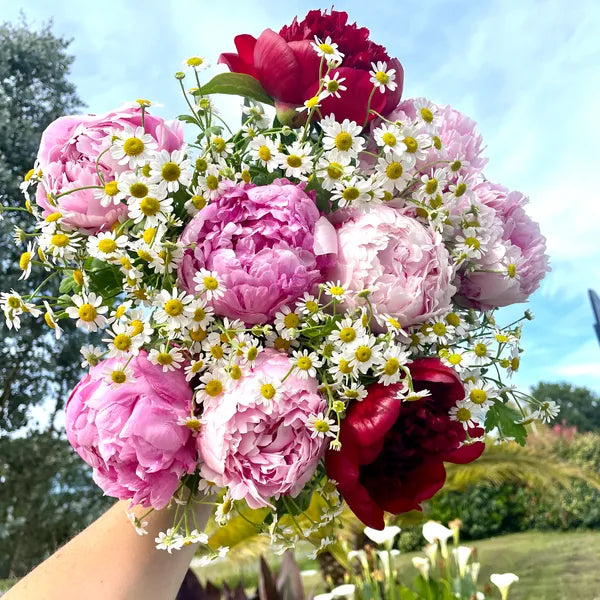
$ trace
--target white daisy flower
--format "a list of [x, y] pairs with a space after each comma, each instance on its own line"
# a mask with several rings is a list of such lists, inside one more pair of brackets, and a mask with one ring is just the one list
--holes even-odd
[[262, 166], [266, 167], [268, 172], [272, 172], [279, 166], [278, 155], [279, 138], [277, 137], [274, 139], [261, 134], [252, 139], [249, 146], [250, 153], [253, 158], [261, 163]]
[[103, 374], [104, 375], [103, 380], [111, 389], [116, 389], [125, 384], [130, 384], [135, 382], [135, 378], [133, 370], [131, 367], [124, 364], [113, 365], [115, 364], [105, 367]]
[[381, 174], [382, 180], [382, 186], [384, 190], [391, 192], [395, 190], [402, 191], [405, 189], [410, 178], [410, 174], [408, 166], [402, 157], [395, 152], [390, 152], [379, 158], [376, 167], [376, 172]]
[[344, 349], [345, 358], [356, 365], [361, 374], [365, 374], [375, 364], [381, 361], [382, 355], [382, 346], [374, 336], [370, 335], [366, 335], [357, 339], [348, 347]]
[[150, 134], [146, 133], [143, 127], [139, 126], [134, 130], [131, 126], [125, 126], [122, 132], [119, 132], [114, 138], [110, 147], [110, 153], [113, 158], [117, 160], [119, 165], [127, 165], [131, 168], [142, 167], [153, 157], [154, 152], [158, 146], [157, 142]]
[[327, 97], [331, 96], [336, 98], [340, 98], [340, 92], [347, 91], [347, 86], [341, 84], [346, 81], [346, 77], [340, 77], [339, 71], [335, 71], [333, 77], [328, 73], [324, 76], [322, 84]]
[[184, 543], [184, 537], [177, 533], [174, 533], [172, 528], [170, 528], [165, 532], [159, 532], [158, 536], [155, 539], [156, 549], [161, 550], [166, 550], [170, 555], [173, 550], [178, 550], [182, 548]]
[[81, 367], [83, 368], [96, 366], [102, 359], [104, 352], [102, 348], [91, 345], [85, 345], [81, 347], [80, 352], [85, 360], [81, 363]]
[[108, 337], [101, 340], [108, 344], [109, 351], [108, 358], [127, 358], [132, 355], [138, 355], [141, 344], [139, 337], [133, 335], [134, 331], [133, 327], [118, 321], [113, 324], [112, 331], [107, 332]]
[[294, 369], [293, 373], [300, 378], [307, 379], [310, 377], [316, 377], [316, 369], [322, 366], [322, 361], [316, 352], [312, 352], [306, 349], [300, 351], [295, 350], [292, 352]]
[[297, 312], [293, 311], [286, 305], [281, 308], [281, 310], [276, 313], [274, 325], [279, 335], [285, 339], [290, 340], [298, 338], [300, 331], [299, 329], [302, 321], [301, 317]]
[[321, 183], [322, 187], [327, 190], [333, 190], [336, 185], [341, 182], [344, 178], [349, 177], [354, 173], [355, 169], [351, 164], [351, 159], [347, 155], [346, 157], [342, 157], [338, 160], [332, 160], [327, 157], [323, 157], [319, 160], [316, 171], [321, 179], [322, 177]]
[[119, 236], [114, 232], [107, 231], [88, 237], [86, 246], [89, 254], [94, 257], [107, 262], [118, 260], [123, 255], [122, 252], [127, 246], [128, 238], [124, 235]]
[[222, 280], [216, 271], [210, 271], [204, 268], [199, 270], [194, 277], [193, 280], [196, 284], [196, 291], [209, 301], [220, 298], [225, 294], [225, 288]]
[[368, 73], [371, 75], [370, 81], [374, 86], [377, 89], [382, 93], [386, 92], [386, 90], [394, 91], [398, 87], [398, 83], [395, 81], [396, 75], [396, 69], [388, 69], [387, 63], [382, 61], [381, 61], [371, 63], [372, 70]]
[[32, 242], [28, 242], [26, 251], [21, 254], [19, 260], [19, 266], [23, 273], [20, 275], [19, 280], [25, 280], [29, 278], [31, 272], [32, 266], [32, 260], [35, 254], [35, 244]]
[[60, 339], [63, 330], [58, 324], [58, 322], [52, 309], [46, 300], [44, 300], [43, 303], [46, 310], [44, 314], [44, 318], [46, 323], [55, 333], [56, 339]]
[[371, 184], [369, 180], [365, 180], [357, 176], [353, 176], [349, 179], [345, 179], [336, 183], [331, 198], [332, 202], [338, 202], [341, 208], [347, 207], [358, 208], [362, 208], [372, 200], [370, 193], [371, 189]]
[[66, 312], [70, 318], [77, 319], [76, 326], [86, 329], [88, 331], [93, 332], [107, 325], [107, 318], [103, 315], [108, 311], [108, 307], [102, 305], [102, 297], [92, 292], [88, 294], [83, 292], [80, 294], [74, 295], [71, 299], [75, 306], [67, 307]]
[[383, 149], [384, 153], [388, 153], [392, 152], [396, 154], [401, 155], [406, 149], [406, 147], [402, 141], [402, 137], [400, 128], [394, 124], [385, 123], [374, 129], [373, 136], [377, 145]]
[[154, 314], [155, 321], [160, 324], [165, 323], [168, 330], [173, 330], [185, 328], [188, 325], [193, 314], [191, 304], [195, 298], [184, 291], [179, 292], [177, 288], [173, 287], [171, 293], [163, 289], [156, 297], [153, 303], [158, 309]]
[[224, 192], [227, 186], [227, 182], [222, 177], [218, 165], [214, 164], [208, 165], [204, 174], [199, 176], [198, 179], [197, 185], [203, 196], [208, 197], [209, 200], [214, 200], [220, 197]]
[[255, 398], [260, 403], [268, 406], [269, 404], [278, 402], [282, 396], [282, 389], [281, 382], [279, 381], [263, 378], [258, 380], [255, 393]]
[[311, 151], [310, 145], [301, 143], [297, 141], [286, 147], [287, 154], [279, 153], [277, 156], [281, 168], [285, 170], [285, 177], [293, 177], [302, 181], [307, 181], [306, 173], [312, 170]]
[[185, 158], [185, 151], [181, 149], [175, 150], [170, 153], [163, 148], [150, 163], [150, 181], [157, 184], [161, 194], [172, 193], [177, 192], [181, 186], [186, 187], [190, 185], [192, 178], [192, 173], [191, 162]]
[[362, 127], [353, 121], [346, 119], [341, 123], [336, 122], [334, 115], [329, 115], [320, 121], [324, 135], [323, 140], [323, 146], [326, 152], [327, 158], [332, 161], [341, 162], [349, 158], [356, 158], [359, 152], [363, 150], [365, 139], [361, 137], [362, 131]]
[[542, 422], [547, 423], [551, 422], [560, 412], [560, 406], [554, 401], [545, 401], [540, 404], [537, 410], [532, 413], [532, 417], [535, 419], [540, 419]]
[[224, 373], [218, 369], [213, 369], [213, 370], [205, 372], [200, 379], [200, 383], [197, 389], [196, 402], [209, 402], [214, 399], [219, 397], [227, 390], [227, 379]]
[[399, 382], [404, 377], [405, 373], [402, 367], [411, 361], [408, 353], [398, 346], [389, 346], [384, 352], [379, 360], [378, 369], [378, 381], [384, 385], [388, 386]]
[[313, 41], [310, 42], [311, 46], [316, 52], [318, 56], [324, 58], [327, 64], [339, 66], [342, 62], [344, 54], [339, 51], [338, 44], [333, 42], [330, 36], [327, 36], [324, 41], [321, 41], [319, 37], [315, 36]]
[[143, 222], [145, 227], [157, 227], [160, 223], [166, 223], [173, 210], [173, 199], [169, 197], [162, 198], [154, 196], [146, 196], [142, 198], [131, 197], [128, 201], [128, 215], [136, 224]]
[[152, 364], [159, 365], [161, 366], [163, 372], [175, 371], [177, 369], [181, 368], [181, 363], [183, 363], [185, 359], [180, 350], [174, 347], [168, 348], [166, 344], [162, 344], [159, 349], [152, 349], [149, 354], [148, 359]]
[[315, 438], [318, 437], [322, 439], [329, 437], [335, 438], [339, 428], [334, 419], [328, 418], [321, 412], [319, 413], [310, 415], [306, 422], [306, 426], [311, 432], [311, 438]]
[[184, 369], [185, 375], [188, 382], [192, 380], [195, 376], [200, 374], [208, 366], [202, 355], [198, 355], [193, 362], [189, 363]]
[[450, 409], [449, 414], [451, 420], [460, 422], [467, 431], [470, 428], [480, 426], [481, 424], [483, 415], [480, 407], [467, 400], [460, 400], [455, 406]]

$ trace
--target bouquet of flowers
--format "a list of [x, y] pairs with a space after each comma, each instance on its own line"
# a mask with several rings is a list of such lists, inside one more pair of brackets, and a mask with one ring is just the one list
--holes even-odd
[[[423, 98], [402, 100], [403, 67], [342, 12], [313, 11], [277, 32], [236, 36], [237, 53], [224, 53], [218, 60], [230, 69], [203, 84], [204, 57], [187, 59], [188, 74], [175, 73], [190, 111], [171, 123], [153, 115], [151, 102], [143, 100], [102, 115], [64, 116], [44, 132], [36, 163], [21, 185], [34, 221], [30, 231], [17, 230], [17, 241], [28, 244], [19, 261], [25, 280], [34, 267], [49, 274], [32, 294], [2, 293], [1, 305], [9, 327], [19, 328], [22, 315], [42, 316], [58, 338], [64, 318], [96, 336], [81, 350], [88, 373], [73, 390], [66, 407], [67, 437], [106, 494], [156, 510], [177, 502], [175, 525], [156, 540], [167, 550], [204, 538], [193, 526], [190, 505], [207, 494], [220, 492], [215, 518], [223, 525], [236, 511], [263, 510], [252, 523], [286, 548], [304, 535], [323, 548], [330, 544], [343, 500], [367, 526], [383, 529], [385, 513], [415, 510], [445, 484], [444, 461], [467, 463], [481, 456], [485, 430], [524, 443], [527, 421], [552, 418], [557, 410], [504, 383], [519, 368], [521, 319], [502, 328], [493, 312], [499, 307], [527, 300], [548, 269], [544, 237], [525, 211], [526, 197], [485, 179], [482, 141], [471, 118]], [[213, 93], [243, 96], [241, 129], [232, 130], [213, 105]], [[300, 527], [294, 516], [310, 509], [311, 527]], [[44, 290], [59, 277], [60, 295]], [[135, 516], [134, 523], [143, 534], [143, 521]]]

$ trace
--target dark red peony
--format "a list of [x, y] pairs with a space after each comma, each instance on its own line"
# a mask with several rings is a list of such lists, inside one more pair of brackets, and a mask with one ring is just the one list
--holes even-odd
[[[410, 366], [415, 390], [429, 389], [431, 396], [414, 402], [401, 401], [395, 398], [398, 386], [371, 385], [364, 401], [353, 403], [341, 425], [341, 451], [327, 451], [326, 464], [328, 476], [338, 482], [338, 488], [350, 508], [363, 523], [378, 530], [384, 528], [384, 510], [396, 514], [420, 508], [421, 502], [432, 497], [444, 484], [446, 476], [444, 461], [465, 464], [481, 456], [485, 445], [481, 442], [460, 446], [467, 437], [463, 425], [449, 419], [448, 410], [464, 397], [463, 385], [455, 372], [435, 358], [416, 359]], [[474, 436], [482, 436], [483, 430], [475, 427], [470, 433]]]
[[403, 69], [398, 60], [390, 58], [385, 49], [369, 40], [369, 30], [347, 22], [348, 13], [332, 10], [329, 14], [320, 10], [311, 10], [301, 23], [295, 18], [291, 26], [284, 26], [279, 33], [267, 28], [257, 39], [247, 33], [235, 37], [237, 52], [220, 54], [219, 62], [227, 65], [232, 72], [245, 73], [258, 79], [266, 91], [274, 98], [279, 109], [300, 106], [315, 94], [318, 88], [320, 59], [311, 45], [316, 35], [323, 41], [328, 35], [344, 55], [342, 66], [334, 71], [339, 71], [340, 77], [346, 77], [344, 84], [348, 89], [340, 94], [340, 98], [330, 97], [323, 101], [321, 111], [324, 116], [333, 113], [339, 122], [346, 118], [362, 123], [365, 119], [369, 95], [373, 88], [369, 73], [372, 62], [383, 61], [391, 68], [396, 68], [396, 91], [376, 92], [371, 102], [371, 108], [384, 115], [392, 111], [399, 103], [403, 85]]

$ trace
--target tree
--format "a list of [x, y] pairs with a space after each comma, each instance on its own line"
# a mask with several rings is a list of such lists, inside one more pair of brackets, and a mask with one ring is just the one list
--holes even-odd
[[600, 431], [600, 398], [592, 391], [584, 387], [577, 387], [567, 383], [548, 383], [542, 382], [533, 387], [532, 394], [535, 398], [541, 401], [553, 401], [559, 404], [560, 412], [556, 422], [564, 421], [567, 426], [576, 426], [579, 432]]
[[[108, 503], [91, 479], [89, 469], [73, 451], [55, 425], [55, 417], [63, 408], [70, 391], [81, 375], [79, 349], [83, 335], [67, 324], [62, 339], [57, 341], [42, 319], [23, 318], [20, 331], [9, 330], [0, 317], [0, 481], [0, 577], [23, 575], [98, 515]], [[51, 122], [63, 114], [76, 112], [82, 106], [73, 85], [68, 80], [68, 72], [73, 59], [67, 52], [70, 41], [53, 35], [50, 24], [37, 31], [31, 31], [23, 20], [19, 25], [0, 24], [0, 204], [10, 207], [23, 206], [23, 197], [19, 187], [24, 175], [33, 166], [42, 133]], [[48, 273], [34, 267], [30, 279], [18, 282], [20, 250], [12, 240], [14, 227], [31, 228], [31, 216], [25, 212], [4, 211], [0, 227], [0, 290], [7, 291], [13, 288], [21, 293], [31, 293]], [[34, 431], [28, 420], [29, 409], [41, 403], [49, 416], [41, 431]]]

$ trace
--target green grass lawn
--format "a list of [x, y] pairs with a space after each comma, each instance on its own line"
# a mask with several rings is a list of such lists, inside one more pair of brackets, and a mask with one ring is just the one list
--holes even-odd
[[[482, 566], [479, 581], [481, 585], [489, 582], [489, 575], [493, 573], [512, 572], [519, 576], [520, 580], [511, 587], [510, 600], [600, 600], [600, 532], [577, 532], [567, 533], [545, 532], [532, 532], [504, 536], [464, 543], [477, 549], [478, 559]], [[412, 553], [403, 557], [403, 571], [411, 578], [415, 575], [411, 562], [411, 557], [419, 553]]]
[[[478, 559], [482, 565], [479, 578], [480, 586], [488, 585], [490, 573], [514, 572], [520, 577], [520, 581], [514, 584], [511, 589], [510, 600], [600, 600], [600, 532], [531, 532], [463, 543], [477, 549]], [[237, 565], [225, 560], [198, 571], [202, 579], [213, 578], [235, 582], [241, 580], [248, 586], [256, 585], [257, 561], [247, 560]], [[417, 572], [412, 565], [411, 558], [421, 553], [407, 553], [400, 558], [399, 565], [404, 581], [411, 585]], [[318, 575], [306, 577], [307, 592], [322, 590]], [[316, 562], [305, 560], [300, 553], [297, 557], [303, 569], [316, 568]], [[500, 597], [498, 590], [492, 586], [494, 599]]]

